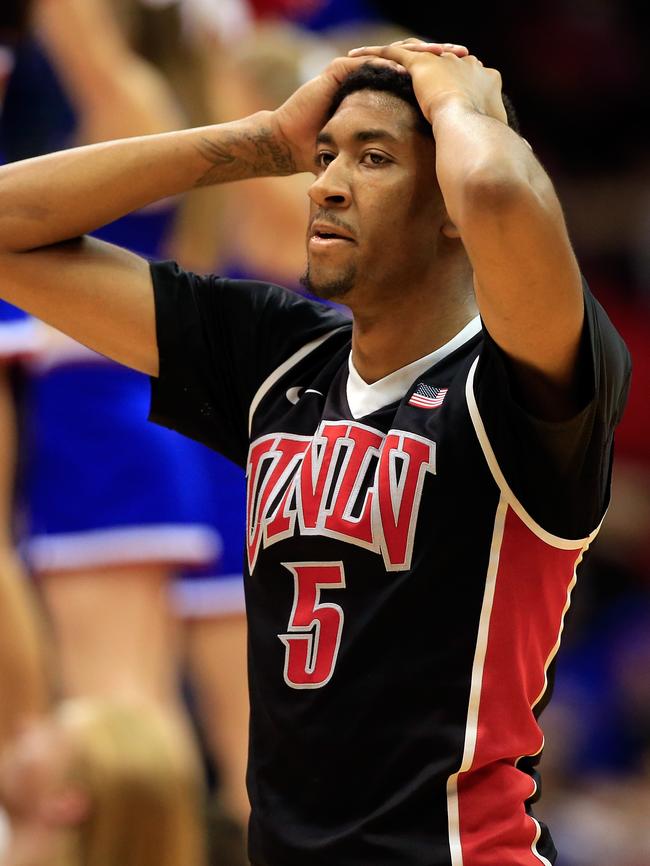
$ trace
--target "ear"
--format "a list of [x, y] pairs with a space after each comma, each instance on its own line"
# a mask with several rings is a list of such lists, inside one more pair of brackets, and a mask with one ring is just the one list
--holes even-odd
[[44, 821], [51, 826], [75, 826], [82, 822], [88, 815], [90, 811], [90, 798], [85, 792], [77, 788], [68, 788], [60, 792], [50, 795], [42, 805], [41, 814]]
[[445, 217], [441, 226], [441, 232], [446, 238], [451, 239], [460, 239], [460, 233], [458, 229], [455, 224], [451, 221], [447, 214]]

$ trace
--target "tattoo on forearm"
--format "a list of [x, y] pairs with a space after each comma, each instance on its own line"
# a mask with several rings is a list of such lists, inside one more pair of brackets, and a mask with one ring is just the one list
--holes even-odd
[[230, 133], [216, 142], [203, 136], [195, 147], [210, 166], [196, 181], [196, 187], [256, 177], [289, 175], [297, 172], [295, 161], [287, 144], [277, 141], [269, 129], [261, 129], [254, 135], [243, 131], [240, 135]]

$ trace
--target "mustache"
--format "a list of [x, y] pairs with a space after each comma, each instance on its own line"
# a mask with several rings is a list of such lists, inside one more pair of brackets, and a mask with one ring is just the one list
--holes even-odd
[[321, 208], [314, 215], [310, 221], [309, 226], [310, 230], [314, 222], [321, 221], [331, 224], [331, 225], [342, 229], [355, 237], [355, 232], [352, 227], [343, 220], [335, 213]]

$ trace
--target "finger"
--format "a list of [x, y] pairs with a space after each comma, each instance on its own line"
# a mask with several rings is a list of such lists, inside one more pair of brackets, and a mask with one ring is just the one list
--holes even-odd
[[376, 56], [363, 56], [354, 57], [342, 57], [336, 58], [330, 63], [329, 70], [337, 79], [342, 80], [351, 72], [372, 61], [372, 65], [390, 68], [403, 74], [407, 72], [407, 69], [397, 61], [387, 58]]
[[415, 53], [405, 46], [399, 45], [386, 45], [382, 46], [370, 46], [354, 49], [347, 54], [352, 59], [363, 60], [367, 61], [372, 60], [373, 62], [377, 59], [391, 60], [408, 69], [409, 64], [413, 62], [416, 56]]
[[408, 37], [401, 40], [397, 40], [388, 44], [397, 45], [402, 45], [425, 44], [429, 44], [427, 41], [417, 37]]
[[469, 49], [465, 46], [449, 43], [425, 42], [411, 37], [409, 40], [403, 40], [399, 42], [392, 43], [387, 46], [366, 46], [353, 49], [348, 52], [349, 56], [360, 56], [370, 54], [377, 56], [391, 56], [388, 52], [389, 49], [400, 51], [422, 52], [435, 54], [439, 56], [444, 53], [452, 53], [459, 57], [466, 57], [469, 53]]
[[469, 55], [469, 49], [463, 45], [452, 43], [441, 43], [425, 42], [421, 40], [416, 40], [404, 46], [410, 50], [415, 51], [434, 53], [438, 54], [447, 53], [451, 53], [459, 57], [464, 57]]

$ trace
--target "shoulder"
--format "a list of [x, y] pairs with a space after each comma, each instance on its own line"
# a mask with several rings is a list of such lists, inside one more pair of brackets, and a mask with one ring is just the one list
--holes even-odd
[[182, 304], [201, 310], [206, 314], [245, 316], [248, 325], [254, 320], [261, 324], [286, 320], [287, 326], [305, 329], [305, 342], [312, 338], [311, 329], [322, 330], [332, 329], [349, 323], [349, 318], [336, 309], [302, 296], [296, 292], [270, 282], [248, 279], [233, 279], [216, 274], [200, 275], [184, 270], [175, 262], [166, 261], [150, 263], [157, 305]]

